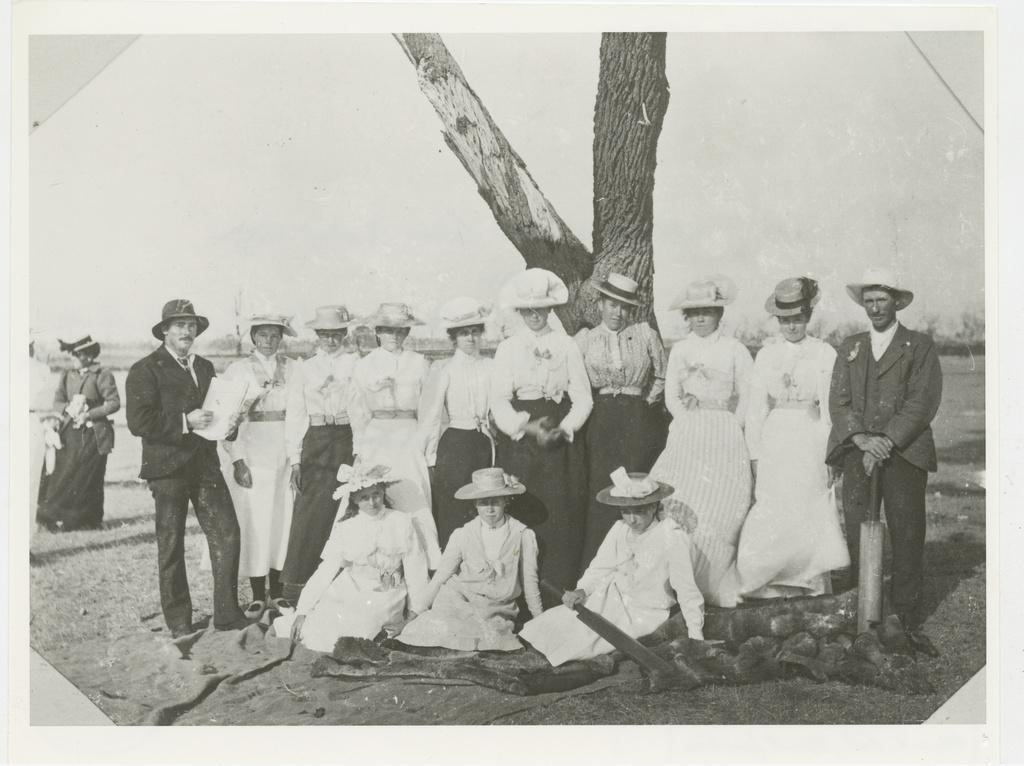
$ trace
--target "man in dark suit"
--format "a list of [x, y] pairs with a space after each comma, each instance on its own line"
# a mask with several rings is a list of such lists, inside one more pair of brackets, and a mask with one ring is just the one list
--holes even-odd
[[211, 362], [189, 352], [194, 341], [209, 325], [207, 318], [197, 315], [190, 300], [176, 299], [164, 305], [161, 320], [151, 330], [162, 346], [132, 366], [126, 380], [127, 422], [130, 432], [144, 441], [140, 477], [147, 480], [154, 499], [161, 605], [166, 623], [174, 638], [192, 632], [192, 607], [184, 560], [185, 522], [190, 499], [208, 542], [214, 580], [214, 628], [227, 630], [245, 627], [248, 623], [237, 602], [237, 585], [241, 537], [230, 495], [220, 471], [217, 444], [192, 432], [210, 425], [212, 414], [201, 407], [215, 372]]
[[914, 649], [930, 654], [938, 654], [920, 630], [925, 532], [925, 493], [928, 473], [938, 467], [930, 423], [940, 407], [942, 375], [935, 347], [930, 337], [907, 329], [897, 322], [896, 313], [911, 303], [914, 293], [901, 288], [895, 275], [887, 269], [870, 268], [859, 283], [847, 285], [849, 296], [864, 308], [871, 323], [870, 331], [848, 337], [839, 349], [831, 383], [830, 404], [832, 426], [827, 449], [827, 463], [843, 472], [843, 501], [846, 531], [854, 573], [858, 568], [860, 526], [869, 509], [871, 473], [881, 469], [881, 492], [892, 551], [891, 603]]

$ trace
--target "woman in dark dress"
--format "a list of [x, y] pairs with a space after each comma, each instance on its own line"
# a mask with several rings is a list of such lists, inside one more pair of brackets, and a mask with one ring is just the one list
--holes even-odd
[[[526, 326], [501, 343], [496, 352], [492, 375], [491, 408], [499, 433], [497, 441], [497, 463], [521, 480], [528, 489], [511, 514], [533, 529], [538, 540], [540, 576], [557, 587], [569, 588], [575, 583], [580, 570], [587, 497], [586, 468], [582, 440], [575, 438], [590, 413], [593, 404], [590, 385], [580, 351], [570, 336], [547, 325], [551, 308], [568, 301], [568, 289], [556, 275], [544, 269], [528, 269], [511, 280], [504, 290], [503, 304], [518, 311]], [[546, 594], [545, 606], [557, 604], [559, 600]]]
[[[440, 545], [443, 550], [452, 532], [478, 516], [473, 501], [455, 499], [456, 490], [470, 483], [474, 470], [492, 467], [494, 458], [494, 439], [489, 421], [489, 411], [492, 359], [481, 356], [480, 346], [489, 312], [479, 301], [471, 298], [454, 298], [440, 308], [442, 323], [455, 347], [454, 355], [440, 364], [427, 384], [421, 421], [428, 465], [434, 466], [431, 481], [432, 505]], [[448, 423], [442, 434], [442, 421], [445, 415]]]
[[664, 447], [667, 434], [667, 419], [659, 405], [664, 389], [667, 357], [659, 335], [647, 322], [632, 322], [633, 310], [639, 306], [637, 282], [622, 275], [611, 272], [606, 279], [596, 283], [595, 287], [602, 296], [600, 302], [602, 321], [596, 328], [580, 330], [575, 337], [584, 359], [594, 398], [594, 407], [584, 431], [588, 464], [589, 490], [582, 563], [587, 567], [611, 528], [621, 517], [618, 508], [598, 502], [596, 496], [608, 483], [610, 474], [621, 466], [632, 472], [648, 473]]
[[100, 344], [87, 336], [72, 343], [59, 342], [61, 351], [70, 353], [75, 361], [75, 368], [62, 371], [54, 399], [54, 410], [60, 419], [57, 428], [61, 447], [56, 451], [51, 474], [44, 465], [40, 484], [36, 522], [50, 531], [65, 531], [100, 528], [103, 517], [104, 483], [107, 458], [114, 446], [114, 430], [108, 417], [120, 409], [120, 400], [113, 374], [95, 362], [100, 352]]

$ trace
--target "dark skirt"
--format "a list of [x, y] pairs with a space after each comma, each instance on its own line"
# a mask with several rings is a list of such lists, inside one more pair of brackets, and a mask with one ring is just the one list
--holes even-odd
[[[580, 569], [586, 499], [586, 470], [582, 439], [577, 437], [572, 443], [562, 442], [551, 448], [542, 448], [528, 435], [514, 442], [504, 434], [498, 434], [496, 464], [525, 483], [526, 493], [513, 499], [510, 514], [534, 530], [538, 542], [540, 578], [561, 589], [575, 589]], [[513, 409], [530, 413], [532, 419], [548, 415], [559, 423], [570, 409], [571, 404], [566, 396], [560, 404], [546, 400], [522, 401], [512, 399]], [[557, 596], [541, 589], [545, 608], [561, 603]]]
[[619, 467], [625, 467], [628, 472], [649, 472], [654, 463], [663, 450], [666, 442], [668, 420], [660, 404], [650, 407], [642, 397], [623, 395], [595, 395], [593, 409], [583, 432], [588, 464], [588, 509], [586, 518], [582, 559], [583, 570], [588, 566], [611, 527], [621, 516], [618, 510], [597, 502], [596, 496], [599, 491], [611, 484], [610, 474]]
[[473, 501], [453, 499], [455, 492], [464, 485], [470, 483], [473, 471], [492, 466], [492, 450], [490, 441], [481, 431], [449, 428], [441, 436], [438, 444], [436, 463], [433, 473], [431, 491], [433, 508], [440, 546], [443, 550], [452, 532], [474, 518], [477, 514]]
[[40, 483], [36, 522], [52, 530], [98, 529], [103, 521], [104, 484], [107, 456], [99, 454], [93, 428], [79, 428], [65, 427], [61, 432], [62, 449], [57, 450], [53, 474], [46, 475], [44, 466]]
[[309, 426], [304, 438], [300, 460], [301, 472], [301, 491], [295, 499], [285, 562], [281, 575], [282, 595], [293, 602], [297, 600], [306, 582], [319, 565], [320, 555], [329, 536], [338, 510], [338, 501], [333, 499], [333, 494], [338, 486], [337, 473], [340, 466], [353, 460], [352, 429], [347, 425]]

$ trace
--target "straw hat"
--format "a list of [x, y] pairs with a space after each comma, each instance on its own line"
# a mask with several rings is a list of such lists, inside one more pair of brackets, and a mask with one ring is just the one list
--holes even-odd
[[863, 305], [862, 294], [865, 289], [874, 287], [885, 289], [894, 295], [897, 310], [901, 310], [909, 306], [914, 297], [913, 292], [900, 286], [900, 280], [898, 276], [893, 270], [882, 267], [872, 266], [863, 273], [860, 282], [847, 284], [846, 289], [851, 298], [859, 305]]
[[670, 306], [670, 310], [681, 310], [697, 308], [723, 307], [733, 302], [738, 292], [734, 282], [729, 278], [723, 275], [712, 275], [690, 283]]
[[342, 305], [331, 305], [318, 307], [314, 319], [305, 323], [305, 326], [314, 330], [335, 330], [348, 329], [349, 325], [352, 324], [352, 319], [346, 307]]
[[796, 277], [782, 280], [776, 286], [774, 292], [766, 299], [765, 310], [770, 314], [778, 317], [793, 316], [799, 314], [806, 308], [813, 308], [820, 299], [820, 292], [817, 281], [806, 277]]
[[87, 353], [94, 358], [100, 354], [100, 344], [87, 335], [78, 340], [70, 342], [65, 342], [58, 339], [60, 351], [74, 355], [81, 353]]
[[529, 268], [510, 279], [502, 289], [504, 306], [515, 309], [551, 307], [566, 304], [570, 295], [565, 283], [556, 275], [547, 269]]
[[676, 491], [673, 487], [665, 483], [651, 479], [647, 473], [637, 472], [630, 472], [626, 480], [621, 479], [621, 474], [612, 476], [615, 483], [599, 491], [596, 498], [598, 502], [606, 505], [618, 507], [633, 507], [653, 504], [671, 495]]
[[596, 290], [604, 295], [626, 304], [637, 307], [641, 305], [638, 294], [639, 286], [637, 282], [623, 275], [611, 271], [604, 280], [593, 282]]
[[484, 324], [491, 314], [490, 308], [474, 298], [464, 297], [460, 297], [449, 300], [441, 306], [439, 312], [444, 330]]
[[250, 330], [258, 326], [276, 326], [281, 328], [283, 335], [295, 337], [297, 332], [290, 326], [291, 317], [281, 314], [262, 313], [252, 315], [247, 319]]
[[457, 490], [454, 497], [461, 500], [473, 500], [494, 497], [520, 495], [526, 491], [525, 486], [515, 477], [505, 473], [501, 467], [494, 467], [476, 470], [472, 472], [470, 484], [465, 485]]
[[177, 319], [194, 319], [198, 325], [196, 335], [202, 334], [209, 327], [209, 321], [205, 316], [197, 315], [191, 301], [187, 299], [172, 299], [165, 304], [162, 311], [162, 319], [150, 329], [153, 335], [159, 341], [164, 341], [164, 330], [167, 323]]
[[404, 303], [382, 303], [374, 314], [367, 318], [362, 324], [373, 327], [405, 328], [425, 324], [422, 320], [414, 316], [409, 306]]
[[353, 465], [343, 464], [339, 467], [336, 477], [340, 484], [333, 494], [334, 500], [344, 500], [343, 505], [347, 505], [347, 500], [351, 493], [374, 486], [394, 484], [398, 480], [389, 480], [387, 476], [391, 469], [387, 466], [379, 464], [371, 466], [364, 466], [358, 458]]

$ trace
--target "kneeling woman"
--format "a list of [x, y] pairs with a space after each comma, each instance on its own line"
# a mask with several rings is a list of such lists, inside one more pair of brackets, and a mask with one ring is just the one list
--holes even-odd
[[316, 651], [331, 652], [338, 638], [346, 636], [373, 639], [387, 626], [402, 624], [406, 616], [423, 610], [428, 583], [426, 555], [415, 531], [410, 514], [388, 508], [385, 501], [388, 468], [379, 465], [365, 471], [360, 467], [343, 465], [339, 471], [340, 486], [336, 495], [346, 509], [344, 516], [334, 527], [321, 555], [321, 563], [303, 590], [292, 622], [292, 615], [276, 619], [274, 626], [279, 636], [290, 629], [291, 638]]
[[426, 601], [433, 606], [407, 625], [398, 639], [403, 643], [419, 646], [439, 646], [459, 650], [492, 650], [513, 651], [523, 647], [513, 634], [514, 621], [518, 615], [517, 600], [523, 593], [532, 616], [539, 616], [542, 610], [537, 573], [537, 545], [534, 533], [519, 521], [505, 514], [512, 497], [525, 492], [525, 486], [499, 468], [485, 468], [473, 472], [471, 483], [460, 488], [455, 494], [456, 499], [475, 501], [478, 517], [453, 532], [443, 555], [441, 565], [431, 582]]
[[619, 508], [622, 519], [614, 524], [575, 589], [565, 593], [561, 605], [549, 610], [523, 627], [520, 637], [546, 656], [554, 667], [572, 660], [587, 659], [613, 650], [613, 646], [577, 619], [572, 607], [581, 602], [635, 639], [651, 633], [668, 618], [670, 608], [678, 601], [690, 638], [703, 641], [703, 598], [694, 581], [689, 550], [689, 536], [672, 519], [658, 520], [660, 501], [674, 492], [672, 486], [650, 480], [645, 474], [633, 473], [627, 478], [617, 471], [613, 476], [615, 483], [598, 494], [598, 501]]

